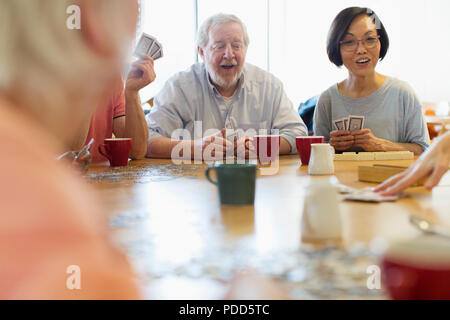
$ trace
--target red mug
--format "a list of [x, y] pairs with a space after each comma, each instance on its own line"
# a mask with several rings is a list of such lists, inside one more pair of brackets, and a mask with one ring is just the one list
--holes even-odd
[[98, 145], [98, 151], [109, 160], [112, 167], [119, 166], [127, 166], [132, 144], [132, 138], [112, 138], [110, 139], [105, 139], [104, 144]]
[[307, 165], [309, 165], [310, 158], [311, 152], [311, 144], [316, 144], [325, 143], [325, 138], [322, 136], [303, 136], [299, 137], [296, 137], [296, 144], [297, 148], [302, 164]]
[[428, 235], [426, 236], [421, 236], [411, 241], [394, 244], [384, 255], [382, 259], [382, 276], [383, 284], [389, 293], [391, 298], [397, 300], [419, 300], [450, 299], [450, 240], [434, 236]]
[[281, 141], [281, 137], [278, 135], [257, 135], [252, 138], [252, 142], [253, 146], [256, 151], [256, 154], [261, 164], [266, 164], [272, 162], [274, 162], [279, 155], [279, 150]]

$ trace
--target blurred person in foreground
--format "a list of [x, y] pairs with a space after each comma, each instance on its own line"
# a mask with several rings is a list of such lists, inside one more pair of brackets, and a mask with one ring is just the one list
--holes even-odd
[[[79, 131], [93, 113], [93, 109], [111, 94], [127, 55], [127, 50], [134, 37], [137, 18], [137, 2], [133, 0], [80, 0], [75, 2], [63, 0], [0, 0], [0, 19], [3, 23], [0, 34], [0, 113], [3, 123], [0, 127], [1, 146], [0, 173], [0, 299], [136, 299], [140, 297], [133, 273], [124, 255], [108, 241], [106, 214], [91, 189], [83, 183], [78, 174], [62, 163], [55, 161], [55, 155], [60, 153], [79, 136]], [[231, 284], [229, 298], [236, 298], [235, 292], [238, 287], [238, 298], [280, 298], [279, 289], [269, 280], [250, 275], [235, 278]], [[66, 8], [74, 3], [80, 6], [82, 21], [81, 30], [66, 29]], [[70, 289], [73, 266], [80, 268], [81, 289]], [[249, 291], [241, 291], [243, 285]], [[263, 294], [258, 288], [265, 288]]]
[[[133, 299], [139, 297], [131, 270], [124, 256], [108, 242], [105, 214], [91, 190], [69, 168], [54, 160], [74, 138], [86, 118], [92, 115], [93, 110], [114, 88], [116, 75], [120, 73], [130, 45], [135, 35], [137, 16], [137, 2], [133, 0], [81, 0], [77, 1], [55, 0], [0, 0], [0, 7], [0, 94], [0, 116], [3, 123], [0, 127], [1, 144], [0, 173], [0, 299]], [[75, 3], [81, 10], [81, 29], [69, 30], [66, 26], [68, 15], [65, 10]], [[67, 272], [72, 265], [78, 266], [81, 273], [81, 290], [69, 290], [66, 284], [70, 276]]]
[[383, 195], [387, 196], [396, 194], [410, 187], [423, 178], [428, 176], [427, 182], [424, 184], [426, 189], [430, 190], [439, 184], [440, 180], [449, 169], [450, 165], [450, 131], [435, 140], [431, 147], [413, 164], [405, 171], [387, 180], [374, 189], [375, 192], [379, 192]]

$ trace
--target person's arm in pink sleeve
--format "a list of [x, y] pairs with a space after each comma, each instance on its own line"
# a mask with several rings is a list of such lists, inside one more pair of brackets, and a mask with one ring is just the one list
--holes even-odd
[[127, 137], [132, 138], [133, 142], [132, 143], [131, 158], [136, 159], [144, 159], [147, 152], [148, 134], [148, 127], [147, 125], [139, 96], [139, 90], [153, 82], [156, 77], [153, 66], [153, 59], [147, 55], [143, 55], [140, 60], [136, 61], [133, 65], [126, 82], [124, 97], [126, 108], [125, 117], [114, 118], [113, 129], [114, 134], [118, 137]]

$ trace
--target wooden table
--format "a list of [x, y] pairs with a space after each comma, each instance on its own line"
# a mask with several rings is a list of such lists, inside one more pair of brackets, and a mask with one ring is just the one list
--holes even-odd
[[[306, 182], [310, 179], [306, 166], [301, 166], [298, 155], [281, 156], [277, 175], [257, 177], [255, 206], [235, 207], [220, 207], [216, 187], [207, 181], [204, 174], [205, 164], [173, 165], [170, 160], [149, 159], [131, 162], [127, 168], [111, 169], [105, 164], [92, 166], [86, 178], [99, 192], [111, 215], [118, 214], [126, 218], [117, 221], [119, 227], [114, 229], [115, 240], [135, 245], [129, 254], [132, 261], [139, 260], [136, 269], [155, 268], [164, 269], [168, 262], [182, 264], [216, 247], [244, 246], [261, 255], [268, 255], [283, 251], [297, 250], [302, 247], [301, 225]], [[440, 185], [431, 193], [421, 188], [408, 189], [408, 197], [393, 203], [372, 204], [351, 202], [340, 202], [343, 226], [343, 238], [341, 244], [345, 249], [359, 243], [369, 245], [373, 239], [382, 239], [389, 242], [414, 237], [420, 233], [408, 222], [409, 214], [421, 216], [441, 225], [450, 226], [450, 177], [446, 176]], [[166, 299], [214, 299], [221, 298], [226, 287], [223, 283], [204, 278], [200, 275], [179, 278], [176, 273], [154, 279], [143, 279], [144, 296]], [[358, 189], [374, 185], [357, 181], [357, 165], [368, 165], [376, 162], [335, 162], [335, 174], [341, 183]], [[409, 165], [411, 160], [395, 161], [377, 161], [378, 164]], [[150, 250], [149, 261], [142, 263], [146, 258], [146, 250]], [[134, 218], [127, 222], [127, 214]]]

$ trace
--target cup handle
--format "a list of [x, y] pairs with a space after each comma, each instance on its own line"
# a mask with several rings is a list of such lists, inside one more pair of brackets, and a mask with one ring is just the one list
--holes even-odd
[[212, 167], [207, 167], [205, 173], [208, 180], [210, 182], [216, 185], [217, 185], [217, 181], [212, 180], [212, 178], [210, 176], [210, 171], [215, 169]]
[[100, 144], [98, 147], [98, 150], [100, 154], [104, 156], [110, 161], [112, 161], [112, 157], [109, 155], [109, 151], [108, 146], [104, 144]]

